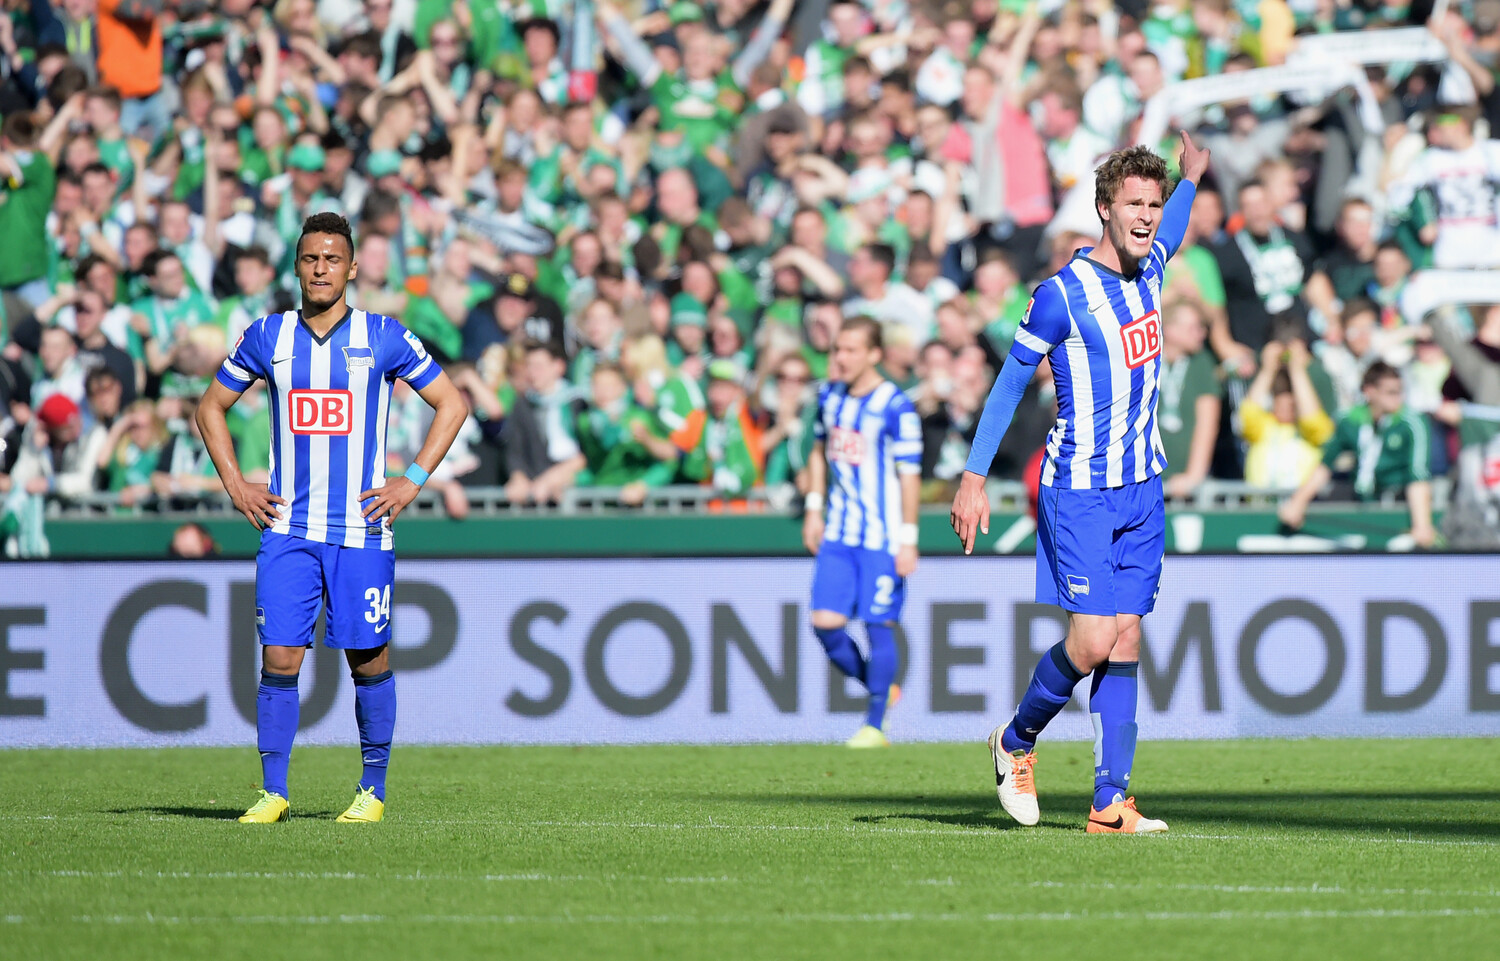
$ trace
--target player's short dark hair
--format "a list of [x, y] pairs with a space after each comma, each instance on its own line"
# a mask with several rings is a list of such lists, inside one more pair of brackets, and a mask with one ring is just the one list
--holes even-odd
[[1388, 240], [1379, 244], [1376, 251], [1377, 256], [1382, 252], [1389, 251], [1393, 251], [1400, 254], [1410, 262], [1411, 258], [1404, 247], [1399, 243], [1393, 240]]
[[1158, 182], [1164, 200], [1169, 193], [1171, 186], [1167, 163], [1148, 147], [1139, 145], [1114, 152], [1099, 167], [1096, 174], [1096, 209], [1110, 207], [1127, 178], [1136, 177]]
[[1265, 184], [1263, 180], [1258, 177], [1251, 177], [1240, 184], [1236, 193], [1237, 197], [1242, 197], [1247, 190], [1254, 189], [1265, 189]]
[[300, 253], [303, 240], [310, 235], [321, 234], [335, 235], [343, 237], [348, 245], [351, 258], [353, 257], [355, 248], [349, 221], [341, 215], [330, 212], [319, 212], [306, 219], [296, 245], [296, 256], [300, 261]]
[[1374, 387], [1391, 378], [1400, 379], [1401, 375], [1398, 369], [1384, 361], [1376, 361], [1368, 368], [1363, 376], [1361, 384], [1362, 389]]
[[6, 116], [0, 127], [0, 135], [16, 147], [24, 149], [34, 146], [40, 135], [40, 126], [30, 113], [22, 112]]
[[881, 324], [876, 320], [866, 315], [857, 315], [845, 319], [840, 326], [840, 332], [855, 330], [864, 332], [868, 348], [883, 350], [883, 330]]
[[112, 171], [105, 165], [101, 162], [96, 161], [85, 166], [81, 172], [80, 176], [85, 178], [90, 175], [101, 175], [113, 179], [114, 175]]

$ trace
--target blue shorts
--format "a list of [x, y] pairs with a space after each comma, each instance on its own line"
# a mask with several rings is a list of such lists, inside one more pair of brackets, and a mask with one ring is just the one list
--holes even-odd
[[816, 558], [812, 591], [812, 609], [836, 612], [849, 618], [877, 624], [899, 621], [905, 597], [905, 581], [896, 575], [895, 557], [887, 552], [864, 549], [824, 540]]
[[1037, 603], [1056, 604], [1071, 612], [1106, 615], [1121, 613], [1144, 615], [1152, 612], [1161, 577], [1165, 540], [1165, 520], [1162, 483], [1160, 477], [1118, 488], [1080, 490], [1041, 486], [1038, 510], [1036, 597]]
[[320, 543], [296, 536], [265, 532], [257, 555], [256, 600], [257, 636], [261, 644], [294, 647], [312, 646], [319, 609], [327, 604], [325, 646], [340, 649], [375, 649], [390, 642], [390, 602], [394, 576], [394, 551]]

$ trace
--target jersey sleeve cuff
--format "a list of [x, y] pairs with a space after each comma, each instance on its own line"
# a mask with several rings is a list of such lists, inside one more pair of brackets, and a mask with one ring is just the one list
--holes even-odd
[[1033, 367], [1038, 366], [1045, 355], [1021, 343], [1019, 339], [1012, 344], [1009, 354], [1024, 364]]
[[432, 383], [442, 372], [441, 368], [434, 362], [429, 357], [424, 365], [411, 375], [405, 378], [412, 388], [419, 391]]
[[248, 389], [254, 381], [250, 379], [242, 379], [221, 366], [216, 375], [216, 380], [228, 389], [241, 394]]

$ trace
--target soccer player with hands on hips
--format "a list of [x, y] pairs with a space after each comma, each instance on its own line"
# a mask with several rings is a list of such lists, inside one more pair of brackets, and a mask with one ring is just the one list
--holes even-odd
[[[918, 518], [922, 445], [920, 418], [909, 398], [877, 369], [883, 357], [882, 327], [875, 319], [858, 315], [844, 321], [832, 348], [829, 383], [820, 390], [805, 506], [803, 544], [816, 557], [812, 590], [812, 624], [832, 663], [869, 690], [866, 723], [846, 742], [852, 748], [888, 747], [886, 719], [901, 693], [896, 682], [898, 655], [894, 634], [905, 598], [905, 579], [918, 567]], [[869, 656], [864, 657], [845, 628], [853, 617], [865, 622]]]
[[[373, 823], [383, 818], [386, 775], [396, 714], [395, 686], [388, 659], [394, 573], [392, 526], [445, 455], [468, 413], [465, 400], [414, 335], [392, 318], [349, 307], [345, 288], [358, 272], [349, 223], [337, 214], [321, 213], [306, 219], [297, 246], [295, 266], [303, 308], [254, 320], [234, 346], [198, 408], [198, 422], [208, 450], [234, 506], [261, 532], [256, 581], [257, 636], [263, 653], [255, 719], [264, 776], [261, 796], [239, 821], [269, 824], [289, 817], [288, 765], [299, 716], [298, 676], [320, 609], [326, 605], [326, 646], [343, 650], [353, 675], [363, 768], [352, 805], [336, 820], [347, 823]], [[256, 378], [266, 379], [271, 407], [272, 454], [269, 486], [249, 484], [240, 472], [224, 415]], [[405, 379], [437, 412], [423, 446], [403, 477], [385, 478], [387, 416], [394, 379]]]
[[1089, 707], [1095, 734], [1094, 798], [1087, 824], [1088, 833], [1155, 833], [1167, 831], [1166, 823], [1141, 816], [1128, 792], [1136, 741], [1137, 673], [1142, 617], [1153, 610], [1162, 570], [1165, 524], [1161, 472], [1166, 466], [1155, 422], [1162, 332], [1160, 302], [1165, 265], [1183, 241], [1198, 181], [1207, 169], [1209, 152], [1198, 148], [1182, 133], [1181, 182], [1172, 192], [1166, 162], [1143, 146], [1112, 153], [1096, 170], [1096, 209], [1104, 228], [1099, 246], [1079, 250], [1071, 261], [1036, 289], [1006, 361], [987, 400], [951, 515], [952, 526], [970, 554], [977, 531], [988, 532], [989, 506], [984, 486], [989, 467], [1029, 380], [1042, 357], [1049, 357], [1056, 384], [1058, 419], [1046, 442], [1038, 507], [1036, 601], [1060, 605], [1070, 615], [1067, 637], [1042, 656], [1012, 721], [989, 737], [999, 799], [1007, 812], [1025, 826], [1040, 820], [1034, 777], [1036, 737], [1069, 700], [1076, 685], [1092, 673]]

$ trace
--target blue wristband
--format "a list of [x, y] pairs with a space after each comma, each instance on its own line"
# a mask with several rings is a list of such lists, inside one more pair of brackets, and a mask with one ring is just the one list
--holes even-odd
[[419, 487], [423, 486], [429, 478], [431, 474], [414, 461], [408, 468], [404, 474], [405, 478], [411, 481]]

